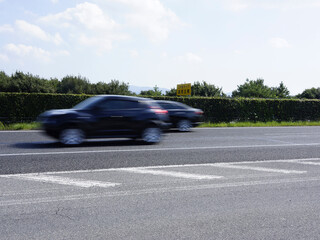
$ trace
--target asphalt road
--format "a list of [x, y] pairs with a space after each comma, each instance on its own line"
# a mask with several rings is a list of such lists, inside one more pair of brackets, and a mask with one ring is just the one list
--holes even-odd
[[188, 133], [179, 133], [171, 132], [166, 135], [162, 143], [155, 145], [146, 145], [142, 143], [124, 139], [89, 142], [79, 147], [62, 147], [54, 140], [47, 137], [40, 132], [0, 132], [0, 174], [25, 173], [53, 171], [79, 170], [130, 167], [184, 164], [265, 160], [320, 157], [320, 127], [301, 127], [289, 128], [257, 128], [197, 129]]
[[255, 128], [197, 129], [189, 133], [168, 133], [161, 144], [155, 145], [147, 145], [137, 142], [122, 140], [91, 141], [80, 147], [62, 147], [53, 140], [36, 131], [18, 132], [0, 132], [0, 239], [318, 239], [320, 235], [320, 150], [320, 127], [290, 127], [286, 128]]

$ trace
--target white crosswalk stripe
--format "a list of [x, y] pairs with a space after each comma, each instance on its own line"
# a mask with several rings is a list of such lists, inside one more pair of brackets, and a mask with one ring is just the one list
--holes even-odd
[[114, 183], [97, 181], [78, 179], [70, 178], [57, 176], [40, 174], [18, 174], [16, 175], [12, 175], [4, 176], [2, 175], [1, 177], [11, 178], [13, 179], [28, 180], [35, 181], [47, 183], [52, 183], [56, 184], [73, 186], [85, 188], [96, 187], [106, 188], [110, 187], [114, 187], [121, 184], [117, 183]]
[[186, 173], [173, 171], [168, 171], [156, 170], [141, 168], [129, 168], [125, 169], [121, 169], [117, 171], [121, 171], [129, 172], [133, 173], [144, 174], [159, 175], [172, 177], [189, 179], [198, 180], [203, 180], [216, 179], [223, 178], [223, 176], [209, 175], [203, 175]]

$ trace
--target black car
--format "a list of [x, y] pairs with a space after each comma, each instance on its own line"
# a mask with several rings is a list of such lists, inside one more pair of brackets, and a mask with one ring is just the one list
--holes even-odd
[[173, 128], [178, 128], [179, 131], [190, 131], [191, 127], [193, 127], [197, 126], [201, 123], [203, 114], [203, 111], [200, 109], [196, 109], [184, 104], [177, 102], [172, 101], [156, 100], [157, 103], [164, 109], [168, 111], [172, 129]]
[[157, 103], [150, 99], [126, 96], [108, 95], [100, 95], [94, 97], [88, 98], [71, 109], [46, 111], [39, 116], [38, 120], [41, 124], [43, 128], [48, 135], [60, 140], [61, 144], [71, 145], [81, 144], [87, 138], [104, 138], [108, 137], [119, 138], [130, 138], [135, 139], [139, 138], [148, 143], [156, 143], [161, 140], [162, 130], [168, 127], [168, 112], [160, 107]]

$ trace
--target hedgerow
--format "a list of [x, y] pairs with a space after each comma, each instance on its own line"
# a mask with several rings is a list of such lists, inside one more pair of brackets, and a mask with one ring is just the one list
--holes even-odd
[[[170, 97], [164, 96], [162, 97], [155, 97], [153, 99], [178, 101], [196, 108], [201, 108], [204, 112], [204, 120], [214, 122], [252, 121], [258, 121], [262, 122], [271, 121], [316, 121], [320, 120], [320, 100], [284, 99], [254, 99], [238, 98], [240, 99], [224, 98], [196, 97]], [[23, 122], [34, 121], [40, 113], [50, 109], [63, 109], [70, 108], [92, 95], [60, 94], [19, 93], [0, 93], [0, 121], [7, 122]]]

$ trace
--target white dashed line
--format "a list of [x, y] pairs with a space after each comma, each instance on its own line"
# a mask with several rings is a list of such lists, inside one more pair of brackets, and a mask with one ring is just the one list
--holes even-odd
[[143, 174], [159, 175], [163, 176], [167, 176], [172, 177], [189, 179], [198, 180], [206, 180], [223, 178], [222, 176], [210, 175], [205, 175], [193, 174], [178, 172], [172, 171], [168, 171], [154, 170], [142, 168], [127, 168], [125, 169], [120, 169], [117, 171], [122, 171], [134, 173]]
[[231, 164], [221, 163], [222, 164], [217, 164], [213, 165], [213, 167], [226, 168], [236, 169], [247, 170], [259, 171], [276, 173], [293, 174], [299, 174], [306, 173], [306, 171], [287, 170], [281, 169], [276, 169], [260, 167], [255, 167], [240, 165]]
[[64, 177], [48, 175], [40, 174], [17, 174], [15, 175], [1, 175], [0, 177], [6, 178], [17, 179], [35, 181], [47, 183], [52, 183], [56, 184], [73, 186], [85, 188], [96, 187], [106, 188], [110, 187], [114, 187], [121, 184], [117, 183], [115, 183], [96, 181], [87, 180], [79, 179], [75, 179]]

